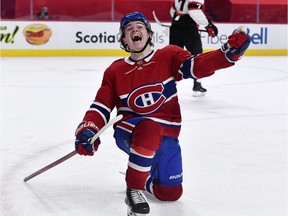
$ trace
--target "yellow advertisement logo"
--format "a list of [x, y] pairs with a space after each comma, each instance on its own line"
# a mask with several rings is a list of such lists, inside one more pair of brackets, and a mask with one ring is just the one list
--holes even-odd
[[43, 24], [32, 24], [24, 28], [23, 33], [25, 38], [27, 42], [33, 45], [39, 45], [46, 44], [49, 40], [52, 34], [52, 30], [47, 26]]

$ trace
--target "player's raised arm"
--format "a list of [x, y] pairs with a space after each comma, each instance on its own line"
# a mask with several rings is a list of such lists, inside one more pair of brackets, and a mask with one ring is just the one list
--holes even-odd
[[197, 79], [210, 76], [214, 74], [218, 70], [233, 66], [238, 60], [242, 57], [249, 46], [250, 42], [250, 38], [247, 32], [245, 27], [240, 26], [228, 37], [228, 41], [222, 45], [221, 49], [216, 50], [204, 53], [201, 54], [193, 58], [187, 59], [182, 65], [180, 69], [184, 77], [190, 78]]

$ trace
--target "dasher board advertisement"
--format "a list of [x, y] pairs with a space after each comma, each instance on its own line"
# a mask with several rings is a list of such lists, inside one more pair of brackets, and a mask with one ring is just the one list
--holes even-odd
[[[120, 45], [118, 41], [119, 37], [119, 22], [67, 22], [37, 21], [33, 22], [17, 21], [2, 21], [0, 27], [1, 52], [1, 56], [57, 56], [62, 55], [79, 56], [89, 56], [93, 55], [100, 56], [109, 56], [126, 55], [125, 51], [120, 49]], [[287, 25], [273, 24], [245, 24], [248, 30], [248, 33], [251, 38], [251, 43], [249, 48], [245, 55], [287, 55]], [[238, 27], [243, 24], [216, 24], [219, 32], [217, 36], [213, 38], [209, 36], [206, 32], [200, 32], [203, 45], [204, 52], [213, 49], [219, 49], [223, 43], [227, 41], [229, 35]], [[169, 27], [163, 27], [155, 23], [151, 23], [154, 33], [152, 41], [153, 41], [155, 48], [160, 48], [169, 44]]]

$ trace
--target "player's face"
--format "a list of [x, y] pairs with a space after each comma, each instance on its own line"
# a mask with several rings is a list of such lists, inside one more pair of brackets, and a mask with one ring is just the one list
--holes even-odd
[[129, 45], [130, 50], [138, 51], [142, 49], [145, 45], [149, 37], [149, 33], [146, 28], [144, 23], [140, 21], [133, 21], [129, 23], [128, 23], [125, 28], [125, 36], [123, 39], [125, 43]]

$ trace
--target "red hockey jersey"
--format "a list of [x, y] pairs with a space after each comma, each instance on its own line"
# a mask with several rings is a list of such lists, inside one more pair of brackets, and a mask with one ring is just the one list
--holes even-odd
[[127, 57], [114, 61], [106, 70], [103, 77], [102, 83], [90, 108], [86, 113], [83, 120], [94, 122], [100, 128], [109, 121], [111, 111], [116, 107], [118, 114], [123, 114], [125, 119], [136, 116], [149, 118], [160, 123], [167, 129], [164, 134], [168, 136], [178, 137], [180, 131], [181, 119], [180, 107], [178, 101], [176, 85], [178, 81], [188, 78], [200, 78], [212, 75], [216, 70], [234, 65], [227, 61], [223, 53], [219, 50], [217, 50], [195, 56], [193, 56], [188, 52], [177, 46], [169, 45], [161, 49], [154, 51], [149, 55], [143, 59], [136, 62]]

